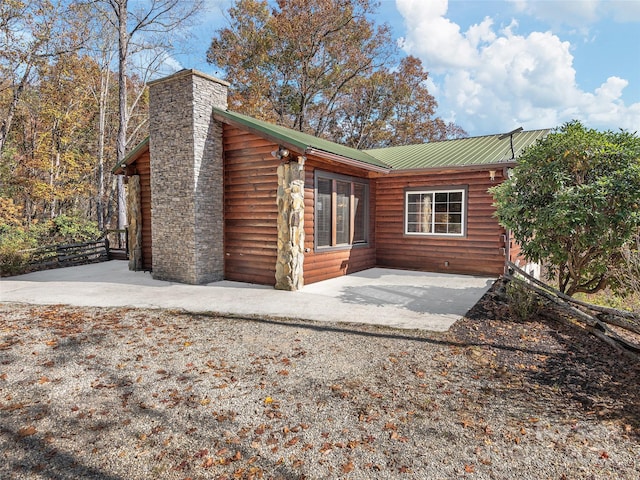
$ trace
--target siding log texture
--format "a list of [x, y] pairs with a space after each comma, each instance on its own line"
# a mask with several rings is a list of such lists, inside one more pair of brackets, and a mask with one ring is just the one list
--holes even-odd
[[277, 222], [278, 210], [276, 201], [277, 187], [277, 167], [281, 161], [271, 156], [272, 151], [277, 150], [278, 146], [258, 136], [225, 124], [223, 128], [225, 190], [224, 194], [225, 222], [224, 248], [225, 254], [225, 279], [236, 281], [271, 285], [275, 285], [275, 267], [277, 259]]
[[368, 246], [362, 245], [357, 245], [350, 248], [318, 252], [314, 250], [315, 171], [316, 170], [367, 179], [367, 171], [344, 166], [337, 163], [311, 157], [308, 156], [305, 167], [305, 250], [304, 273], [305, 285], [375, 267], [376, 263], [374, 226], [375, 222], [376, 200], [376, 194], [375, 181], [371, 180], [369, 184], [369, 219]]
[[[490, 181], [488, 169], [477, 170], [465, 169], [464, 170], [432, 171], [421, 173], [394, 173], [377, 178], [377, 207], [375, 219], [377, 248], [376, 253], [376, 262], [378, 266], [405, 269], [413, 269], [436, 272], [484, 275], [500, 275], [504, 272], [505, 258], [504, 230], [493, 216], [495, 209], [492, 205], [494, 199], [486, 190], [502, 181], [501, 172], [497, 172], [495, 181]], [[405, 188], [422, 188], [426, 189], [467, 187], [466, 214], [466, 237], [438, 237], [410, 235], [404, 235]]]

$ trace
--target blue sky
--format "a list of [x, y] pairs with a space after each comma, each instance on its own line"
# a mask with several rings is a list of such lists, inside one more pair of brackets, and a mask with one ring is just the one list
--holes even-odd
[[[591, 128], [640, 131], [640, 0], [381, 0], [378, 21], [389, 23], [403, 52], [419, 57], [430, 74], [429, 89], [439, 103], [438, 115], [461, 126], [472, 136], [504, 132], [522, 126], [526, 129], [554, 127], [572, 119], [579, 119]], [[194, 68], [213, 75], [222, 75], [215, 66], [207, 64], [205, 56], [214, 31], [227, 24], [224, 13], [230, 4], [230, 0], [206, 0], [206, 11], [201, 15], [199, 24], [193, 27], [189, 53], [175, 56], [182, 68]]]

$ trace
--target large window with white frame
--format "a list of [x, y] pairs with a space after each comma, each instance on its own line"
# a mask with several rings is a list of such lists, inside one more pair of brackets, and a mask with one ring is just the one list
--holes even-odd
[[466, 188], [458, 189], [436, 190], [406, 190], [405, 195], [405, 235], [429, 235], [464, 236], [466, 232], [465, 218], [466, 214]]
[[315, 246], [318, 250], [332, 248], [344, 248], [353, 245], [366, 244], [368, 240], [368, 219], [369, 186], [366, 180], [340, 175], [317, 171], [315, 179], [315, 214], [314, 218]]

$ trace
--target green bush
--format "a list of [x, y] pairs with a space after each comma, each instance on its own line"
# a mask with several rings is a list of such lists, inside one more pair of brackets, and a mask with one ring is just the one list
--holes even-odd
[[51, 243], [71, 243], [92, 241], [100, 238], [101, 234], [96, 222], [90, 221], [82, 217], [76, 216], [60, 215], [50, 221], [50, 231]]
[[101, 237], [101, 233], [95, 223], [78, 216], [61, 215], [51, 220], [34, 223], [27, 229], [15, 222], [5, 221], [0, 223], [0, 275], [5, 276], [25, 273], [32, 256], [29, 250], [38, 247], [60, 243], [78, 243], [96, 240]]
[[24, 251], [34, 246], [33, 240], [23, 231], [19, 228], [6, 225], [0, 225], [0, 276], [5, 276], [18, 274], [24, 272], [30, 260], [30, 254]]
[[526, 320], [539, 312], [540, 306], [537, 295], [529, 289], [526, 286], [523, 282], [516, 280], [510, 281], [506, 287], [506, 296], [510, 311], [510, 312], [517, 320]]

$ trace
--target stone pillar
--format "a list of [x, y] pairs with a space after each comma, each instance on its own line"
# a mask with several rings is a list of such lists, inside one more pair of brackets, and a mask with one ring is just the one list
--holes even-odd
[[224, 279], [223, 231], [224, 219], [223, 189], [222, 126], [212, 118], [212, 107], [226, 109], [228, 83], [192, 70], [183, 70], [171, 76], [149, 83], [150, 150], [151, 160], [153, 278], [196, 284], [201, 284]]
[[297, 291], [303, 287], [304, 239], [304, 157], [299, 157], [298, 162], [284, 163], [280, 164], [277, 170], [278, 182], [277, 198], [278, 216], [277, 228], [278, 234], [277, 249], [276, 280], [275, 289]]
[[140, 186], [140, 179], [139, 175], [133, 175], [128, 177], [127, 186], [127, 212], [128, 224], [129, 270], [136, 271], [142, 270], [142, 216]]

